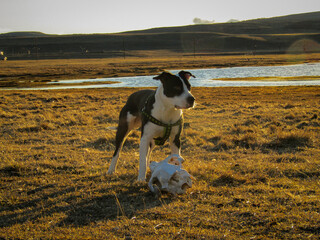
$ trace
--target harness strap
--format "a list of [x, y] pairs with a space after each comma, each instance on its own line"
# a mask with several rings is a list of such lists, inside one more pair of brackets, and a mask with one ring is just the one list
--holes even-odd
[[145, 109], [143, 109], [142, 112], [143, 115], [151, 122], [159, 126], [165, 127], [164, 128], [164, 136], [162, 137], [154, 138], [156, 146], [157, 145], [164, 145], [164, 144], [168, 138], [169, 138], [171, 133], [172, 127], [182, 125], [183, 121], [183, 117], [181, 115], [181, 117], [176, 123], [172, 124], [166, 124], [160, 121], [152, 116], [146, 112], [145, 113]]

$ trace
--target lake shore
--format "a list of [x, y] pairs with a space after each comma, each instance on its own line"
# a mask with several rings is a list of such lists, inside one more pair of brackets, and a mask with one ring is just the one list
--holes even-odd
[[124, 59], [120, 58], [102, 59], [72, 59], [50, 60], [37, 60], [5, 61], [0, 63], [0, 87], [30, 87], [43, 86], [49, 82], [53, 82], [57, 80], [82, 79], [118, 77], [149, 75], [154, 75], [165, 70], [184, 69], [215, 68], [250, 66], [261, 66], [284, 65], [319, 62], [320, 60], [320, 54], [303, 54], [295, 55], [284, 54], [282, 55], [247, 55], [225, 56], [189, 57], [145, 58], [130, 58]]

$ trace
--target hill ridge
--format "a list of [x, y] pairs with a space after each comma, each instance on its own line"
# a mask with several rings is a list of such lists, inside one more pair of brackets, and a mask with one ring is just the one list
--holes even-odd
[[156, 28], [118, 33], [92, 34], [51, 35], [39, 32], [20, 32], [0, 34], [0, 50], [6, 53], [8, 59], [45, 58], [102, 58], [111, 57], [134, 56], [144, 57], [150, 55], [165, 54], [166, 56], [174, 54], [195, 55], [240, 54], [268, 54], [291, 53], [307, 53], [320, 52], [320, 11], [310, 13], [298, 14], [269, 18], [249, 20], [233, 23], [221, 23], [201, 25], [191, 25], [185, 26]]
[[[60, 36], [79, 35], [103, 35], [125, 34], [148, 33], [178, 32], [191, 32], [190, 30], [186, 30], [189, 28], [193, 30], [192, 32], [221, 32], [214, 30], [221, 30], [221, 25], [224, 30], [222, 32], [229, 31], [224, 26], [234, 26], [246, 24], [270, 24], [275, 22], [273, 21], [281, 21], [282, 23], [286, 22], [293, 23], [310, 21], [319, 23], [317, 26], [320, 31], [320, 11], [315, 12], [301, 13], [295, 14], [291, 14], [282, 16], [278, 16], [267, 18], [261, 18], [245, 20], [237, 22], [233, 22], [229, 23], [228, 22], [207, 24], [194, 24], [179, 26], [162, 27], [158, 27], [146, 29], [127, 31], [120, 32], [114, 33], [99, 33], [81, 34], [77, 33], [73, 34], [64, 34], [60, 35], [54, 34], [47, 34], [42, 32], [36, 31], [20, 31], [4, 33], [0, 34], [0, 37], [38, 37]], [[300, 28], [303, 29], [306, 31], [306, 28]], [[279, 22], [276, 23], [278, 26]], [[263, 29], [264, 31], [267, 29]]]

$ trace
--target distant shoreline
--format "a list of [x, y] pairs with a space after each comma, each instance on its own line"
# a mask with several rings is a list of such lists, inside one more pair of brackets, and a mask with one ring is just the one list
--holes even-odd
[[28, 60], [10, 61], [1, 62], [0, 67], [0, 87], [33, 87], [46, 85], [49, 82], [53, 82], [59, 80], [86, 79], [120, 77], [154, 75], [166, 70], [183, 69], [223, 68], [230, 67], [257, 66], [263, 66], [284, 65], [320, 62], [320, 53], [313, 54], [299, 54], [295, 55], [291, 54], [273, 55], [245, 55], [223, 56], [187, 57], [172, 57], [160, 58], [149, 57], [144, 58], [132, 57], [124, 59], [120, 58], [96, 59], [66, 59], [44, 60]]

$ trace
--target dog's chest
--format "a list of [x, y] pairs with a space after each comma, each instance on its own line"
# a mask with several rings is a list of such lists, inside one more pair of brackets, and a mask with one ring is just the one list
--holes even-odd
[[182, 112], [181, 110], [178, 110], [171, 106], [169, 106], [162, 101], [160, 100], [162, 99], [156, 96], [155, 98], [155, 102], [154, 102], [152, 107], [149, 112], [150, 112], [151, 115], [160, 121], [166, 124], [172, 124], [176, 122], [181, 118]]
[[[170, 130], [168, 133], [168, 129], [164, 127], [156, 125], [151, 122], [147, 122], [144, 126], [144, 134], [146, 134], [153, 138], [165, 138], [166, 140], [165, 136], [167, 136], [171, 138], [175, 136], [179, 133], [180, 126], [172, 126], [174, 127], [170, 128]], [[161, 145], [163, 144], [158, 144]]]
[[[179, 125], [171, 126], [169, 130], [167, 127], [161, 126], [161, 124], [166, 124], [171, 125], [175, 123], [180, 120], [182, 112], [181, 110], [177, 110], [173, 108], [170, 108], [166, 106], [160, 101], [155, 100], [152, 105], [150, 105], [144, 110], [148, 112], [149, 112], [149, 118], [152, 116], [153, 119], [149, 119], [149, 121], [147, 121], [144, 127], [145, 133], [147, 133], [153, 136], [154, 138], [168, 136], [169, 137], [175, 136], [179, 131], [180, 127]], [[153, 121], [160, 121], [161, 123], [160, 125], [155, 122]]]

